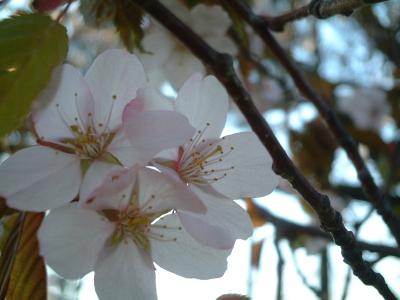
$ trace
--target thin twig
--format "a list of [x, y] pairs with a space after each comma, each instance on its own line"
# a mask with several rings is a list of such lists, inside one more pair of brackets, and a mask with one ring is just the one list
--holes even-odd
[[400, 220], [393, 210], [390, 202], [382, 191], [378, 187], [374, 181], [366, 165], [359, 152], [356, 144], [350, 135], [340, 121], [335, 113], [331, 108], [314, 90], [305, 79], [297, 67], [289, 57], [268, 29], [267, 24], [264, 18], [253, 13], [248, 5], [244, 2], [240, 0], [221, 0], [245, 20], [258, 34], [275, 55], [290, 75], [299, 90], [307, 99], [313, 103], [352, 162], [357, 172], [358, 178], [362, 186], [367, 199], [373, 204], [379, 214], [387, 225], [396, 240], [398, 245], [400, 245]]
[[324, 247], [321, 252], [320, 255], [321, 262], [320, 263], [320, 268], [321, 288], [321, 292], [320, 299], [323, 300], [329, 300], [330, 298], [329, 285], [329, 260], [328, 251], [327, 247]]
[[314, 293], [317, 298], [319, 298], [321, 294], [321, 291], [316, 287], [309, 283], [305, 275], [302, 271], [300, 267], [295, 253], [295, 249], [292, 247], [290, 247], [292, 256], [293, 263], [296, 271], [298, 275], [302, 281], [304, 285]]
[[[322, 238], [330, 242], [332, 242], [331, 236], [317, 227], [308, 225], [303, 225], [278, 217], [270, 212], [269, 210], [254, 203], [258, 213], [270, 223], [279, 228], [280, 234], [290, 240], [294, 240], [300, 235], [305, 235], [315, 237]], [[384, 245], [376, 244], [360, 241], [358, 241], [358, 245], [362, 251], [366, 251], [373, 252], [379, 254], [379, 256], [385, 257], [389, 256], [400, 257], [400, 249], [396, 247], [392, 247]]]
[[270, 28], [275, 31], [283, 31], [285, 26], [289, 23], [306, 17], [313, 16], [319, 19], [323, 19], [331, 17], [335, 15], [341, 15], [350, 16], [354, 10], [362, 7], [362, 6], [374, 4], [387, 1], [387, 0], [316, 0], [312, 0], [309, 4], [285, 13], [281, 15], [273, 17], [269, 16], [265, 16], [265, 20]]
[[60, 22], [60, 21], [68, 11], [70, 6], [71, 5], [73, 0], [69, 0], [67, 4], [64, 8], [59, 14], [56, 19], [56, 22]]
[[341, 214], [333, 209], [327, 196], [319, 193], [309, 182], [294, 165], [275, 136], [269, 125], [255, 106], [251, 96], [243, 87], [233, 67], [233, 60], [230, 55], [217, 52], [212, 48], [190, 28], [180, 20], [160, 2], [156, 0], [141, 1], [137, 0], [131, 0], [149, 14], [167, 29], [184, 45], [223, 83], [229, 94], [235, 102], [260, 140], [274, 159], [274, 171], [290, 182], [295, 189], [299, 192], [315, 211], [318, 215], [323, 228], [332, 235], [337, 245], [341, 247], [341, 251], [345, 262], [352, 266], [354, 272], [364, 284], [374, 286], [385, 299], [396, 299], [395, 295], [391, 292], [382, 275], [373, 271], [369, 265], [363, 260], [361, 252], [352, 232], [347, 230], [343, 223]]
[[284, 266], [285, 262], [280, 248], [279, 241], [280, 240], [278, 231], [276, 231], [276, 235], [274, 240], [274, 244], [276, 251], [278, 259], [277, 266], [277, 285], [276, 300], [282, 300], [283, 298], [283, 293], [282, 295], [283, 289], [283, 274]]

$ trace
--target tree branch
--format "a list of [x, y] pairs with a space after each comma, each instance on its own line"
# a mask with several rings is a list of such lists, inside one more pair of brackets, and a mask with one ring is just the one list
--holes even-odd
[[367, 198], [374, 206], [377, 211], [389, 228], [398, 245], [400, 245], [400, 220], [393, 210], [390, 202], [384, 193], [378, 188], [358, 151], [356, 144], [342, 124], [335, 113], [330, 107], [313, 89], [304, 78], [299, 70], [286, 53], [268, 29], [268, 25], [264, 18], [253, 13], [246, 3], [240, 0], [220, 0], [228, 5], [247, 22], [262, 39], [289, 73], [300, 92], [310, 101], [314, 104], [340, 144], [354, 165], [360, 182]]
[[250, 95], [243, 87], [233, 68], [233, 60], [231, 56], [217, 52], [212, 48], [192, 30], [181, 21], [159, 1], [155, 0], [142, 1], [138, 0], [131, 0], [150, 15], [166, 28], [196, 56], [200, 59], [203, 63], [224, 85], [228, 92], [243, 114], [252, 128], [271, 155], [274, 161], [274, 171], [289, 181], [292, 185], [314, 209], [318, 215], [323, 228], [333, 236], [335, 243], [341, 247], [344, 261], [352, 267], [354, 273], [361, 279], [364, 284], [374, 286], [385, 299], [396, 299], [395, 295], [391, 292], [382, 275], [373, 271], [369, 265], [363, 260], [361, 252], [352, 233], [345, 228], [340, 214], [333, 209], [327, 196], [319, 193], [307, 180], [294, 165], [282, 147], [268, 124], [255, 106]]
[[[304, 225], [299, 224], [279, 217], [272, 214], [269, 210], [264, 207], [262, 207], [253, 202], [258, 213], [270, 223], [277, 227], [278, 232], [279, 230], [280, 237], [284, 237], [291, 241], [295, 240], [299, 235], [306, 235], [325, 239], [328, 241], [332, 242], [332, 237], [328, 234], [319, 228], [314, 226]], [[374, 244], [366, 242], [358, 241], [357, 243], [360, 249], [366, 251], [377, 253], [381, 257], [385, 257], [389, 256], [400, 257], [400, 249], [396, 247], [392, 247], [384, 245]]]
[[388, 0], [312, 0], [309, 4], [275, 17], [264, 17], [270, 28], [275, 31], [283, 31], [286, 24], [306, 17], [313, 16], [319, 19], [323, 19], [331, 17], [335, 15], [341, 15], [350, 16], [354, 10], [362, 7], [362, 6], [374, 4], [387, 1]]

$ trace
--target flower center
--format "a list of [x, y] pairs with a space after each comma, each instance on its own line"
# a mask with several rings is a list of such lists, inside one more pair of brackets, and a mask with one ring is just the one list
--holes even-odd
[[[84, 131], [82, 127], [76, 124], [74, 124], [69, 126], [71, 132], [74, 136], [74, 138], [68, 139], [64, 139], [60, 141], [68, 147], [72, 148], [74, 153], [79, 156], [83, 159], [95, 159], [101, 157], [104, 153], [106, 148], [112, 141], [115, 135], [115, 132], [108, 132], [106, 129], [102, 132], [98, 133], [94, 125], [89, 125], [85, 131]], [[89, 120], [92, 120], [91, 116], [89, 116]]]
[[110, 108], [105, 123], [101, 123], [95, 124], [93, 113], [89, 112], [85, 118], [81, 116], [77, 100], [78, 93], [74, 93], [77, 116], [72, 120], [63, 112], [58, 103], [57, 102], [56, 107], [59, 116], [63, 123], [71, 133], [73, 137], [59, 140], [59, 143], [55, 143], [44, 140], [44, 136], [38, 139], [38, 143], [43, 145], [48, 146], [67, 153], [78, 155], [81, 159], [88, 160], [103, 158], [108, 161], [116, 162], [115, 158], [110, 156], [106, 151], [107, 146], [111, 143], [117, 132], [110, 130], [109, 125], [113, 109], [117, 96], [113, 94]]
[[[111, 242], [114, 246], [127, 239], [132, 240], [135, 244], [146, 252], [150, 250], [150, 239], [154, 239], [159, 241], [176, 242], [177, 238], [174, 234], [174, 230], [182, 230], [182, 227], [176, 227], [164, 225], [160, 225], [155, 222], [158, 220], [162, 221], [163, 217], [169, 211], [158, 212], [160, 213], [150, 212], [153, 208], [150, 204], [155, 198], [155, 195], [151, 195], [150, 199], [147, 201], [147, 205], [141, 209], [136, 206], [137, 198], [136, 193], [133, 193], [131, 197], [131, 203], [122, 211], [110, 209], [102, 211], [103, 215], [111, 222], [115, 223], [116, 228], [112, 237]], [[122, 198], [126, 198], [124, 194]]]
[[206, 130], [210, 125], [208, 122], [203, 130], [198, 130], [195, 136], [191, 138], [189, 143], [179, 148], [179, 156], [177, 166], [177, 171], [184, 182], [198, 184], [208, 184], [219, 180], [229, 175], [229, 171], [234, 170], [234, 166], [228, 166], [223, 162], [229, 154], [234, 150], [234, 146], [223, 146], [214, 141], [206, 140], [202, 138]]

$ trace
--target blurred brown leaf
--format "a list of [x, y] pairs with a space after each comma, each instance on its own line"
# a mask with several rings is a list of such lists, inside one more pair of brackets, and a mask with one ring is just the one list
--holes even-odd
[[305, 125], [304, 131], [300, 132], [293, 130], [290, 131], [290, 146], [296, 163], [305, 174], [307, 176], [311, 177], [323, 187], [329, 187], [329, 175], [335, 151], [337, 147], [334, 137], [324, 123], [319, 119], [315, 119]]
[[254, 204], [252, 199], [250, 198], [245, 198], [246, 203], [247, 207], [247, 211], [250, 216], [251, 219], [253, 224], [253, 227], [259, 227], [265, 224], [267, 221], [263, 215], [262, 215]]
[[6, 298], [8, 300], [43, 300], [47, 299], [47, 282], [45, 265], [44, 260], [39, 254], [39, 246], [36, 234], [44, 217], [44, 213], [27, 213], [24, 221], [16, 257], [11, 271]]
[[262, 248], [264, 241], [263, 239], [262, 241], [255, 243], [252, 244], [251, 259], [251, 265], [257, 269], [259, 268], [261, 253]]

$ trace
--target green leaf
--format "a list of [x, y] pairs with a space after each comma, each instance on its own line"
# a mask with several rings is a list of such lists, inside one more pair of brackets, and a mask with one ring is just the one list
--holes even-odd
[[32, 102], [45, 87], [50, 78], [53, 68], [62, 63], [66, 56], [68, 47], [68, 40], [65, 28], [47, 16], [36, 14], [25, 14], [13, 17], [0, 22], [0, 137], [8, 133], [18, 127], [23, 117], [30, 111]]
[[137, 48], [144, 53], [144, 49], [142, 47], [141, 42], [144, 36], [142, 25], [143, 17], [143, 12], [141, 8], [135, 5], [132, 1], [126, 0], [116, 0], [115, 3], [117, 8], [114, 23], [122, 41], [126, 48], [131, 52], [132, 52], [134, 48]]

